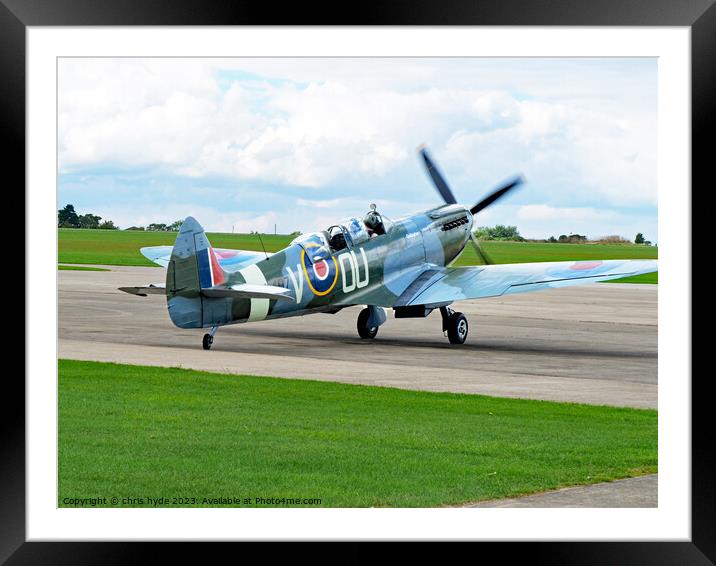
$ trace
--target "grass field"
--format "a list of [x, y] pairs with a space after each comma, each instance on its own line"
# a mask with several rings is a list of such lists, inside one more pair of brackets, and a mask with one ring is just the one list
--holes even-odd
[[66, 265], [58, 264], [58, 270], [64, 270], [87, 271], [110, 271], [109, 269], [103, 268], [85, 266], [71, 265]]
[[[59, 229], [59, 263], [150, 266], [155, 265], [140, 254], [139, 249], [146, 246], [173, 245], [177, 233], [130, 231]], [[658, 248], [630, 245], [580, 244], [556, 244], [521, 242], [488, 242], [481, 243], [484, 249], [496, 263], [514, 263], [600, 259], [657, 259]], [[214, 247], [261, 251], [261, 245], [257, 236], [245, 234], [229, 234], [207, 233], [208, 238]], [[262, 235], [263, 242], [269, 252], [277, 251], [288, 245], [293, 237], [285, 235]], [[472, 247], [468, 246], [455, 265], [473, 265], [479, 262]], [[653, 273], [617, 281], [622, 282], [657, 283], [659, 274]]]
[[[165, 232], [67, 229], [59, 228], [58, 233], [59, 263], [110, 265], [156, 266], [139, 253], [140, 247], [166, 245], [173, 245], [178, 233]], [[208, 233], [207, 235], [212, 245], [218, 248], [230, 248], [261, 251], [262, 248], [257, 236], [245, 234], [228, 234]], [[286, 246], [293, 238], [287, 235], [262, 235], [263, 242], [269, 252], [276, 251]]]
[[577, 484], [587, 484], [657, 471], [657, 411], [414, 391], [334, 383], [239, 376], [177, 369], [59, 360], [59, 506], [65, 498], [115, 497], [122, 497], [153, 498], [193, 498], [180, 505], [209, 506], [202, 498], [234, 497], [317, 498], [323, 507], [434, 506], [518, 495]]

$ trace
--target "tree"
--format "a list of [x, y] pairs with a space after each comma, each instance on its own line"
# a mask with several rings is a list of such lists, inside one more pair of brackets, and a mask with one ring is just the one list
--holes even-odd
[[180, 230], [182, 223], [183, 225], [183, 220], [178, 220], [169, 225], [167, 229], [170, 231], [178, 232]]
[[550, 239], [549, 237], [548, 242], [553, 243], [557, 242], [557, 240], [554, 236], [550, 236]]
[[90, 228], [88, 229], [98, 228], [100, 223], [101, 217], [96, 215], [90, 214], [86, 214], [84, 215], [80, 215], [78, 219], [80, 228]]
[[587, 241], [587, 237], [585, 235], [575, 234], [571, 234], [568, 236], [563, 234], [558, 237], [558, 242], [563, 243], [578, 243]]
[[118, 227], [114, 225], [113, 221], [109, 220], [107, 220], [99, 224], [98, 228], [100, 229], [115, 230], [119, 229]]
[[638, 232], [634, 240], [635, 244], [644, 244], [645, 240], [645, 239], [642, 233], [640, 232], [639, 234]]
[[147, 226], [147, 230], [150, 231], [167, 231], [168, 229], [167, 225], [163, 223], [152, 223]]
[[631, 241], [619, 235], [608, 235], [600, 237], [594, 241], [605, 243], [614, 244], [631, 244]]
[[519, 233], [516, 226], [511, 226], [497, 225], [493, 227], [483, 227], [476, 230], [475, 233], [478, 239], [485, 240], [500, 240], [523, 241], [525, 240]]
[[79, 227], [79, 218], [72, 204], [68, 204], [63, 208], [58, 211], [58, 226], [65, 227]]

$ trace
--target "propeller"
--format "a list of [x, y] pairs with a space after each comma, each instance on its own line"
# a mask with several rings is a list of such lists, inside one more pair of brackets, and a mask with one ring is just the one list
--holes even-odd
[[502, 197], [508, 192], [514, 188], [524, 183], [524, 178], [522, 175], [518, 175], [494, 191], [489, 195], [470, 208], [471, 213], [474, 215], [485, 208], [489, 206]]
[[[426, 146], [422, 145], [417, 149], [424, 162], [426, 169], [434, 184], [437, 190], [447, 204], [456, 204], [457, 202], [449, 186], [428, 153]], [[470, 208], [470, 212], [474, 215], [486, 208], [501, 198], [511, 190], [524, 183], [524, 176], [518, 175], [502, 185], [493, 191], [487, 196]], [[477, 254], [485, 264], [492, 264], [493, 262], [486, 253], [482, 250], [477, 238], [472, 231], [470, 232], [470, 240]]]
[[477, 254], [485, 265], [490, 265], [495, 264], [486, 253], [482, 249], [477, 238], [474, 233], [470, 230], [470, 240]]
[[436, 188], [442, 197], [446, 204], [458, 204], [451, 190], [430, 157], [425, 146], [424, 145], [419, 147], [419, 152], [423, 159], [427, 171], [433, 181]]

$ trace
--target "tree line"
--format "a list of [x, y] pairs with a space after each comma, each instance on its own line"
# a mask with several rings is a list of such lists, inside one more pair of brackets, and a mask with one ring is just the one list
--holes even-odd
[[[95, 229], [116, 230], [121, 229], [111, 220], [102, 220], [102, 217], [91, 213], [83, 214], [78, 214], [72, 204], [68, 204], [58, 211], [58, 227], [65, 228]], [[131, 226], [125, 230], [178, 232], [183, 221], [178, 220], [170, 224], [160, 223], [152, 223], [147, 226]]]
[[[64, 228], [78, 228], [119, 230], [119, 226], [115, 225], [112, 220], [103, 220], [100, 216], [89, 213], [80, 215], [76, 212], [72, 204], [68, 204], [58, 211], [58, 226]], [[479, 227], [473, 232], [479, 240], [512, 241], [529, 241], [520, 235], [516, 226], [507, 226], [499, 224], [494, 226]], [[160, 223], [152, 223], [147, 226], [131, 226], [125, 229], [127, 230], [169, 232], [178, 232], [184, 220], [178, 220], [170, 224]], [[590, 240], [584, 235], [571, 233], [567, 235], [563, 234], [556, 238], [552, 236], [544, 240], [528, 240], [548, 243], [585, 243]], [[591, 241], [605, 243], [633, 243], [629, 240], [617, 235], [603, 237]], [[638, 233], [634, 239], [634, 243], [649, 246], [653, 244], [645, 239], [642, 233]], [[300, 235], [298, 231], [291, 234], [291, 236]]]
[[[508, 226], [498, 225], [490, 227], [489, 226], [477, 228], [474, 233], [479, 240], [514, 241], [520, 242], [525, 241], [552, 243], [585, 243], [589, 241], [597, 243], [617, 244], [631, 244], [632, 241], [618, 235], [614, 235], [604, 236], [593, 240], [589, 240], [586, 235], [576, 234], [570, 233], [569, 235], [563, 234], [558, 237], [551, 236], [547, 239], [541, 240], [528, 240], [521, 236], [516, 226]], [[651, 246], [652, 242], [646, 240], [641, 232], [635, 236], [633, 243], [642, 245]]]
[[184, 220], [178, 220], [170, 224], [160, 223], [152, 223], [145, 227], [143, 226], [132, 226], [125, 229], [127, 230], [150, 231], [171, 232], [178, 232]]
[[110, 220], [106, 220], [102, 221], [102, 217], [90, 213], [79, 215], [75, 210], [73, 204], [69, 204], [58, 211], [58, 226], [64, 228], [106, 229], [115, 230], [119, 228]]

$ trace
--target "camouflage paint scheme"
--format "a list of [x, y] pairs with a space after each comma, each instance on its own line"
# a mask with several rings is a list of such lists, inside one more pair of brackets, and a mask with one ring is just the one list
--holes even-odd
[[[408, 307], [425, 306], [425, 313], [459, 300], [481, 298], [605, 280], [655, 271], [658, 266], [657, 260], [616, 260], [449, 267], [468, 243], [473, 225], [471, 210], [459, 204], [448, 204], [393, 221], [383, 217], [385, 233], [369, 237], [362, 220], [350, 219], [342, 227], [347, 245], [342, 249], [331, 249], [328, 244], [328, 232], [318, 232], [298, 237], [287, 248], [268, 256], [262, 253], [212, 248], [202, 228], [194, 218], [188, 217], [183, 224], [173, 248], [166, 246], [141, 249], [144, 256], [167, 268], [165, 286], [122, 288], [126, 292], [137, 294], [166, 294], [170, 318], [176, 326], [183, 328], [204, 328], [322, 312], [336, 312], [345, 307], [359, 305], [397, 309], [395, 314]], [[386, 319], [381, 315], [375, 322], [379, 325]]]

